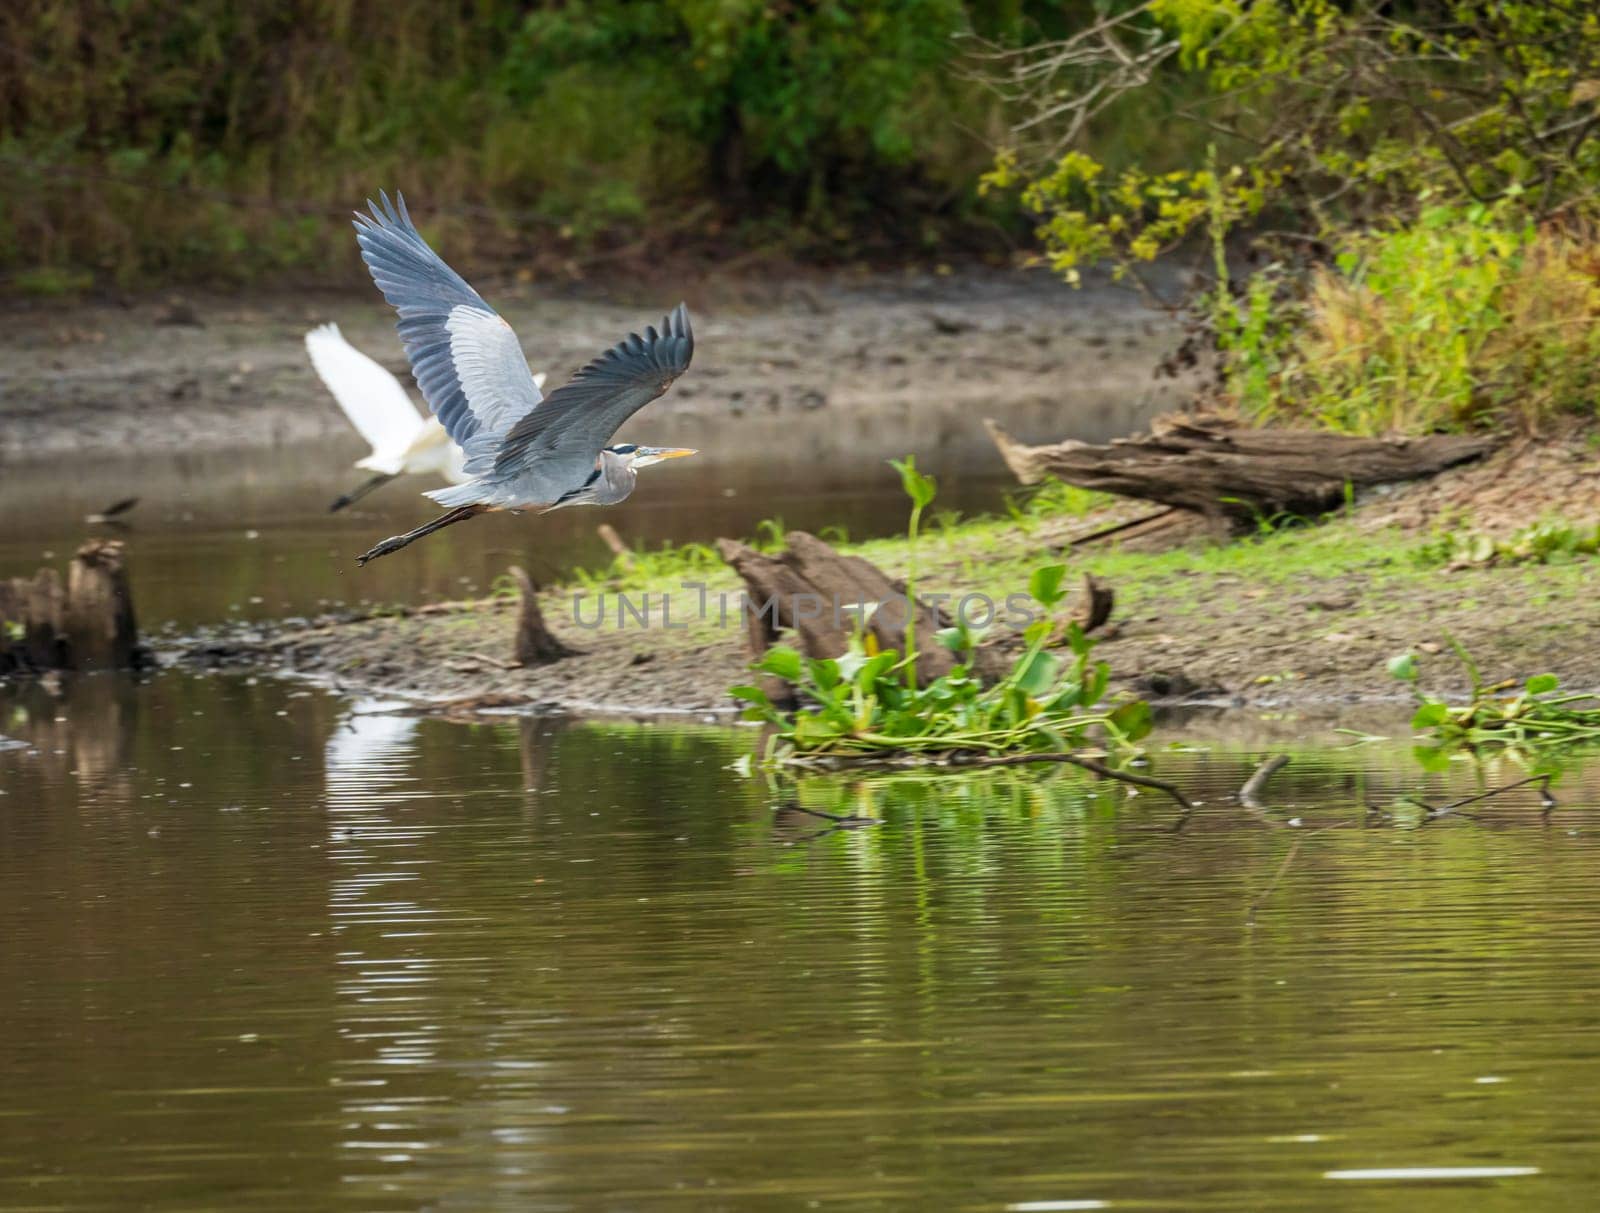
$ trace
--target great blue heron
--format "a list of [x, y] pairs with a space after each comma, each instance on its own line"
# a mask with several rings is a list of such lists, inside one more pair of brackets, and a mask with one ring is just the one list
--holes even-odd
[[626, 419], [667, 390], [689, 365], [695, 345], [686, 308], [680, 303], [662, 322], [626, 339], [580, 369], [567, 384], [543, 398], [511, 326], [430, 248], [412, 224], [401, 195], [392, 204], [386, 195], [356, 217], [357, 240], [376, 285], [400, 316], [398, 329], [417, 382], [435, 415], [464, 454], [467, 483], [425, 494], [450, 510], [422, 526], [382, 541], [358, 558], [359, 564], [393, 552], [434, 531], [490, 510], [616, 504], [633, 492], [638, 468], [697, 452], [690, 449], [606, 444]]
[[[437, 474], [454, 484], [465, 482], [464, 455], [436, 418], [419, 414], [399, 380], [377, 362], [350, 344], [334, 323], [323, 324], [305, 333], [306, 351], [315, 370], [353, 426], [373, 449], [353, 466], [376, 474], [332, 503], [329, 511], [338, 511], [402, 474]], [[542, 387], [545, 375], [534, 375], [535, 385]]]

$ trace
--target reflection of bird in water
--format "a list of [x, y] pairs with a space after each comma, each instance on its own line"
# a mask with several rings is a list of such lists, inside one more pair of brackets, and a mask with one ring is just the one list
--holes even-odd
[[356, 702], [329, 738], [325, 751], [325, 780], [330, 791], [360, 791], [403, 774], [409, 764], [412, 738], [418, 727], [417, 718], [384, 712], [385, 703], [364, 699]]
[[[348, 343], [334, 322], [309, 330], [304, 339], [313, 367], [356, 430], [373, 449], [353, 466], [377, 473], [355, 489], [335, 500], [329, 510], [338, 511], [400, 475], [437, 474], [457, 485], [466, 479], [463, 451], [455, 445], [437, 419], [420, 415], [399, 380], [380, 364]], [[543, 373], [534, 376], [535, 386], [543, 386]]]
[[98, 512], [85, 516], [85, 523], [92, 525], [108, 525], [124, 529], [128, 524], [119, 517], [138, 505], [139, 497], [130, 497], [118, 501]]
[[430, 533], [486, 511], [620, 502], [633, 491], [637, 469], [665, 460], [696, 453], [689, 449], [606, 444], [629, 417], [665, 392], [689, 366], [695, 344], [686, 309], [680, 304], [661, 324], [627, 338], [580, 369], [568, 383], [544, 398], [510, 326], [430, 248], [410, 221], [402, 198], [392, 205], [387, 197], [356, 218], [358, 244], [375, 282], [400, 317], [398, 328], [415, 376], [432, 411], [463, 453], [467, 483], [425, 494], [451, 509], [423, 526], [383, 541], [358, 558], [360, 563], [391, 553]]

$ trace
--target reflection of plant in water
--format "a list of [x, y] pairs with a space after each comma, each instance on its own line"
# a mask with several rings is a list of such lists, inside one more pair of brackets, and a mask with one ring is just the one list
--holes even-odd
[[[1096, 806], [1103, 811], [1126, 792], [1116, 782], [1088, 782], [1057, 772], [1042, 772], [1034, 767], [976, 771], [922, 766], [849, 773], [805, 773], [795, 777], [788, 769], [764, 772], [777, 813], [803, 813], [807, 833], [831, 823], [849, 829], [880, 825], [904, 825], [933, 820], [955, 828], [965, 821], [977, 826], [998, 816], [1057, 823], [1064, 817], [1079, 818]], [[835, 829], [817, 831], [824, 836]]]
[[1600, 700], [1588, 693], [1559, 693], [1559, 680], [1553, 673], [1538, 674], [1520, 683], [1514, 678], [1486, 684], [1476, 664], [1460, 645], [1450, 641], [1471, 679], [1471, 694], [1466, 704], [1453, 704], [1417, 689], [1418, 665], [1415, 656], [1405, 653], [1388, 663], [1392, 677], [1412, 685], [1418, 705], [1410, 724], [1429, 739], [1434, 754], [1421, 757], [1447, 757], [1451, 751], [1497, 747], [1532, 755], [1554, 748], [1600, 740]]

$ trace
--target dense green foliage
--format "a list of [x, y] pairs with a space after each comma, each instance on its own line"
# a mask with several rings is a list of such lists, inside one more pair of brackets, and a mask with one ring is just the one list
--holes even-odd
[[[1539, 423], [1552, 415], [1600, 409], [1600, 383], [1592, 369], [1600, 344], [1600, 264], [1590, 226], [1600, 215], [1600, 9], [1577, 1], [1429, 0], [1398, 6], [1379, 0], [1153, 0], [1122, 7], [1092, 32], [999, 57], [998, 80], [1031, 115], [986, 180], [989, 189], [1020, 186], [1055, 268], [1072, 280], [1084, 264], [1110, 258], [1123, 273], [1184, 246], [1206, 250], [1211, 286], [1202, 308], [1221, 352], [1226, 393], [1232, 403], [1258, 419], [1289, 415], [1356, 432]], [[1098, 123], [1138, 102], [1165, 109], [1177, 99], [1174, 121], [1193, 135], [1146, 162], [1117, 167], [1093, 153]], [[1249, 241], [1258, 269], [1239, 279], [1240, 240]]]
[[71, 286], [91, 276], [249, 275], [286, 267], [319, 267], [332, 249], [349, 261], [344, 216], [379, 187], [407, 189], [432, 230], [449, 226], [452, 248], [503, 247], [509, 235], [567, 249], [720, 234], [793, 243], [884, 234], [915, 250], [976, 215], [974, 184], [995, 133], [995, 99], [952, 70], [969, 30], [1012, 41], [1032, 25], [1021, 0], [834, 0], [802, 6], [755, 0], [457, 0], [304, 0], [290, 5], [244, 0], [19, 0], [0, 9], [0, 159], [8, 179], [0, 210], [0, 270], [26, 287]]
[[1600, 412], [1600, 252], [1587, 231], [1544, 227], [1512, 207], [1476, 204], [1428, 207], [1414, 221], [1381, 230], [1352, 232], [1342, 238], [1334, 265], [1317, 265], [1285, 291], [1286, 275], [1281, 266], [1253, 275], [1240, 298], [1217, 296], [1211, 303], [1218, 341], [1228, 361], [1228, 387], [1234, 404], [1251, 417], [1296, 416], [1336, 430], [1368, 434], [1511, 424], [1531, 430], [1553, 416]]

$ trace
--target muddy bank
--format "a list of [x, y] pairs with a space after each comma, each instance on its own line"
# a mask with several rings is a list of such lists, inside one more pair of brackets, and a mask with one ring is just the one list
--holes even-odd
[[[659, 442], [697, 446], [731, 462], [784, 450], [793, 461], [828, 465], [914, 449], [928, 457], [993, 459], [976, 418], [996, 414], [1022, 437], [1074, 435], [1095, 440], [1130, 431], [1183, 399], [1187, 387], [1152, 374], [1175, 345], [1175, 325], [1122, 290], [1100, 287], [1073, 292], [1043, 273], [970, 271], [949, 275], [849, 275], [811, 280], [701, 282], [681, 292], [695, 312], [698, 346], [693, 371], [634, 425]], [[338, 295], [166, 296], [113, 305], [8, 307], [0, 341], [0, 463], [67, 453], [189, 452], [334, 441], [356, 458], [361, 447], [305, 359], [301, 338], [311, 324], [337, 320], [349, 338], [411, 384], [389, 310], [373, 291]], [[654, 320], [678, 298], [622, 288], [559, 298], [533, 283], [484, 282], [481, 289], [517, 329], [533, 365], [557, 381], [624, 334]]]
[[[1570, 689], [1600, 689], [1600, 614], [1592, 606], [1593, 561], [1443, 568], [1423, 554], [1434, 521], [1421, 504], [1447, 489], [1463, 502], [1526, 477], [1529, 458], [1551, 484], [1594, 482], [1600, 463], [1582, 448], [1541, 448], [1503, 456], [1437, 484], [1378, 494], [1352, 513], [1318, 527], [1223, 544], [1197, 526], [1166, 552], [1137, 552], [1095, 547], [1072, 549], [1066, 557], [1073, 576], [1091, 571], [1114, 586], [1118, 607], [1097, 651], [1115, 670], [1114, 685], [1160, 700], [1243, 706], [1348, 703], [1393, 704], [1404, 692], [1384, 672], [1389, 657], [1411, 650], [1423, 657], [1423, 687], [1454, 695], [1465, 691], [1468, 677], [1446, 647], [1451, 636], [1466, 648], [1491, 679], [1555, 672]], [[725, 689], [748, 679], [744, 634], [737, 615], [719, 620], [718, 595], [739, 589], [731, 575], [718, 571], [584, 591], [551, 590], [541, 600], [552, 631], [584, 655], [527, 670], [510, 666], [516, 605], [508, 599], [444, 606], [350, 622], [292, 625], [180, 646], [169, 657], [186, 663], [236, 665], [309, 678], [343, 689], [462, 706], [640, 712], [731, 712]], [[924, 593], [982, 591], [1002, 602], [1037, 563], [1057, 559], [1068, 543], [1145, 507], [1123, 505], [1085, 517], [964, 524], [925, 538], [918, 552], [919, 586]], [[893, 575], [905, 574], [905, 545], [883, 540], [858, 549]], [[648, 625], [618, 609], [619, 589], [648, 610]], [[706, 582], [707, 609], [699, 609], [700, 591], [675, 588], [684, 577]], [[601, 592], [607, 593], [605, 626], [593, 627]], [[1482, 520], [1491, 530], [1504, 524], [1491, 511]]]

